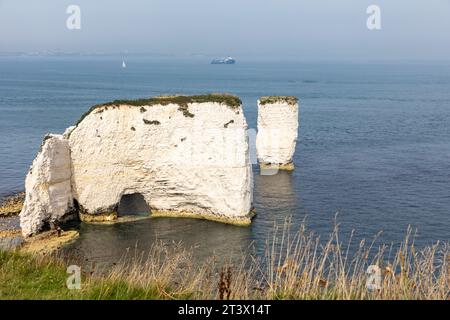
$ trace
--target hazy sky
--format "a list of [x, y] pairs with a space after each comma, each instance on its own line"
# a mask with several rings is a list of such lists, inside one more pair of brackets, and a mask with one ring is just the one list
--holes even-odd
[[[381, 0], [377, 1], [355, 0], [191, 0], [70, 0], [0, 0], [0, 52], [55, 50], [67, 51], [146, 52], [181, 55], [194, 54], [249, 56], [281, 58], [367, 59], [450, 59], [450, 0], [413, 1], [409, 0]], [[381, 6], [382, 30], [369, 31], [366, 26], [366, 8], [374, 3]], [[81, 30], [70, 30], [66, 29], [67, 8], [71, 3], [81, 6]]]

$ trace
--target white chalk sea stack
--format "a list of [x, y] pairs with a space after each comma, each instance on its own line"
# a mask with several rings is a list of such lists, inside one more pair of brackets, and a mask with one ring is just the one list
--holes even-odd
[[269, 169], [290, 170], [294, 169], [293, 159], [298, 135], [298, 126], [299, 110], [297, 98], [288, 96], [271, 96], [267, 97], [261, 97], [258, 101], [258, 118], [257, 123], [258, 131], [256, 141], [257, 156], [261, 169]]
[[71, 172], [69, 142], [61, 135], [47, 135], [44, 139], [41, 148], [32, 165], [27, 175], [25, 182], [26, 194], [23, 208], [20, 214], [20, 222], [23, 234], [27, 236], [38, 232], [47, 224], [55, 222], [59, 220], [71, 210], [73, 204], [73, 200], [71, 192]]
[[[116, 220], [118, 206], [123, 196], [138, 194], [144, 198], [153, 216], [195, 217], [242, 225], [250, 224], [252, 215], [252, 202], [253, 182], [247, 134], [247, 125], [239, 98], [227, 95], [205, 95], [201, 96], [171, 96], [129, 101], [117, 101], [92, 107], [75, 126], [68, 129], [63, 136], [56, 136], [44, 142], [43, 151], [39, 153], [27, 177], [25, 206], [21, 213], [21, 225], [25, 237], [38, 232], [49, 220], [58, 218], [69, 212], [76, 210], [82, 220], [91, 221]], [[53, 186], [54, 191], [45, 191]], [[58, 148], [58, 153], [50, 151]]]

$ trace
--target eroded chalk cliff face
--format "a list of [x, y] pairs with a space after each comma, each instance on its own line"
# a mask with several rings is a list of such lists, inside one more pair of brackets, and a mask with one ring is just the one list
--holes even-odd
[[248, 147], [246, 133], [246, 124], [241, 108], [233, 109], [223, 104], [215, 103], [191, 103], [183, 113], [178, 104], [144, 106], [140, 107], [125, 105], [101, 107], [90, 113], [70, 134], [69, 143], [71, 151], [73, 195], [85, 213], [95, 214], [115, 211], [122, 195], [138, 193], [143, 195], [150, 208], [158, 213], [167, 212], [217, 215], [226, 218], [247, 219], [250, 210], [251, 200], [251, 173], [248, 158]]
[[[165, 97], [136, 101], [118, 101], [92, 108], [75, 127], [69, 128], [64, 135], [45, 142], [43, 149], [34, 162], [26, 184], [27, 200], [21, 215], [22, 230], [26, 236], [37, 232], [49, 215], [57, 219], [72, 206], [73, 198], [82, 218], [86, 220], [101, 216], [115, 218], [120, 200], [124, 195], [139, 194], [144, 197], [154, 216], [187, 216], [204, 218], [237, 224], [250, 224], [253, 186], [247, 134], [247, 126], [239, 99], [232, 97], [197, 96], [193, 97]], [[58, 185], [56, 193], [40, 191], [44, 185]], [[51, 151], [58, 148], [58, 155]]]
[[71, 177], [70, 152], [68, 140], [61, 135], [47, 135], [44, 139], [42, 146], [27, 175], [25, 183], [26, 193], [24, 205], [20, 214], [20, 222], [22, 229], [22, 233], [26, 236], [39, 232], [43, 228], [45, 224], [50, 224], [58, 221], [72, 208]]
[[273, 96], [275, 97], [263, 97], [258, 100], [258, 122], [257, 120], [258, 131], [256, 141], [257, 155], [261, 168], [273, 168], [285, 170], [294, 170], [293, 157], [295, 150], [298, 133], [298, 119], [299, 115], [297, 98], [293, 97]]

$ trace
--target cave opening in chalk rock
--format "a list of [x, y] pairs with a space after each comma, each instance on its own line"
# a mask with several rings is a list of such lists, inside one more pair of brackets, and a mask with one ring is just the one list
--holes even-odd
[[118, 207], [118, 216], [127, 216], [131, 215], [142, 216], [146, 216], [150, 215], [150, 208], [145, 199], [143, 195], [139, 193], [135, 193], [131, 194], [127, 194], [122, 196]]

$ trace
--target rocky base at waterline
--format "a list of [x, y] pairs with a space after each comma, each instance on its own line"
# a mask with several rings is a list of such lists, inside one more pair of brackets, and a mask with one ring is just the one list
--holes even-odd
[[21, 192], [4, 198], [0, 203], [0, 217], [12, 216], [13, 215], [18, 215], [21, 211], [22, 210], [25, 197], [25, 192]]
[[73, 230], [61, 230], [63, 229], [45, 231], [35, 236], [24, 238], [20, 229], [14, 222], [3, 224], [4, 220], [8, 221], [12, 218], [0, 218], [0, 250], [12, 250], [22, 252], [44, 255], [53, 253], [57, 251], [67, 244], [68, 244], [75, 240], [79, 235], [77, 231]]
[[247, 226], [251, 224], [252, 219], [255, 215], [255, 211], [252, 209], [248, 215], [243, 217], [229, 217], [215, 214], [201, 213], [185, 211], [175, 211], [153, 210], [146, 215], [130, 215], [120, 216], [115, 212], [103, 214], [87, 214], [79, 213], [80, 221], [92, 224], [113, 224], [134, 221], [150, 218], [160, 218], [164, 217], [171, 218], [186, 218], [201, 219], [239, 226]]
[[93, 223], [104, 223], [113, 222], [117, 221], [118, 217], [118, 216], [117, 212], [111, 212], [98, 214], [94, 214], [82, 213], [80, 211], [79, 216], [80, 221], [84, 222]]
[[243, 217], [230, 217], [222, 215], [210, 214], [205, 213], [201, 214], [195, 212], [181, 211], [166, 211], [160, 210], [152, 211], [151, 215], [153, 218], [162, 217], [169, 217], [202, 219], [239, 226], [250, 226], [252, 219], [256, 214], [253, 208], [248, 215]]
[[261, 172], [262, 171], [273, 171], [279, 170], [288, 171], [293, 171], [295, 168], [294, 163], [292, 162], [284, 164], [277, 164], [261, 163], [259, 164]]

